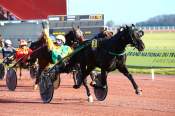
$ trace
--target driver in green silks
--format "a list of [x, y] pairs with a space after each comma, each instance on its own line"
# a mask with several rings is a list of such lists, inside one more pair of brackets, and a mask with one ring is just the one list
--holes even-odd
[[65, 44], [65, 37], [62, 35], [57, 35], [53, 41], [49, 35], [49, 33], [47, 29], [44, 29], [44, 33], [43, 33], [45, 37], [44, 37], [46, 40], [46, 44], [47, 44], [49, 49], [51, 52], [52, 57], [52, 61], [54, 64], [58, 62], [60, 60], [68, 55], [74, 51], [68, 46], [63, 44]]

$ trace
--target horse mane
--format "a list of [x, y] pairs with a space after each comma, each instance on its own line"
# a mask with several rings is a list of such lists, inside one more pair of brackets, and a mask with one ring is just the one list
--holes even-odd
[[72, 46], [74, 44], [72, 43], [76, 41], [74, 35], [75, 37], [73, 30], [71, 30], [67, 33], [66, 33], [65, 37], [66, 41], [65, 45]]

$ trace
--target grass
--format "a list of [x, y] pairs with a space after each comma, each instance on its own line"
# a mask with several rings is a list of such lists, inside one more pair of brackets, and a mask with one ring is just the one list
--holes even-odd
[[[127, 65], [134, 66], [140, 66], [136, 68], [129, 68], [130, 71], [134, 73], [150, 73], [150, 69], [151, 67], [155, 68], [155, 72], [156, 74], [175, 75], [175, 38], [175, 33], [170, 32], [166, 32], [164, 33], [145, 33], [144, 37], [143, 35], [143, 40], [145, 44], [146, 49], [142, 52], [138, 52], [137, 50], [133, 50], [133, 48], [127, 48], [126, 52], [128, 53]], [[166, 67], [174, 67], [174, 68], [164, 68]], [[143, 68], [144, 67], [146, 68]], [[161, 68], [158, 68], [159, 67]]]

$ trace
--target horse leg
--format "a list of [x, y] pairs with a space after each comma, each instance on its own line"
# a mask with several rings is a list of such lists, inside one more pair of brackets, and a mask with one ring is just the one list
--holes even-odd
[[88, 86], [87, 79], [87, 77], [93, 69], [93, 67], [89, 67], [91, 66], [87, 67], [87, 68], [86, 70], [86, 66], [82, 69], [82, 73], [83, 77], [82, 75], [83, 79], [83, 84], [86, 90], [86, 91], [88, 98], [88, 102], [93, 102], [93, 98], [91, 94], [90, 90]]
[[87, 76], [89, 75], [93, 68], [89, 66], [89, 67], [85, 65], [82, 66], [81, 64], [80, 67], [82, 72], [82, 76], [83, 77], [79, 78], [79, 82], [78, 85], [74, 85], [73, 88], [78, 89], [76, 88], [80, 88], [80, 87], [83, 82], [84, 88], [85, 86], [87, 97], [88, 95], [88, 100], [89, 102], [93, 102], [93, 98], [90, 92], [90, 90], [87, 83]]
[[16, 67], [15, 67], [16, 74], [18, 75], [18, 74], [17, 70], [18, 72], [18, 68]]
[[[79, 77], [77, 81], [75, 80], [76, 81], [76, 83], [74, 83], [73, 88], [77, 89], [80, 88], [81, 85], [82, 85], [83, 82], [83, 80], [86, 75], [85, 74], [86, 72], [85, 71], [86, 70], [86, 67], [85, 66], [79, 65], [82, 75], [80, 78]], [[79, 74], [80, 72], [78, 72]], [[76, 77], [74, 79], [75, 79]], [[78, 81], [78, 82], [77, 81]]]
[[73, 86], [74, 86], [78, 85], [77, 80], [77, 73], [79, 73], [80, 69], [79, 71], [80, 65], [79, 64], [75, 64], [75, 66], [74, 66], [72, 71], [74, 84]]
[[95, 83], [96, 85], [95, 78], [97, 74], [95, 70], [93, 70], [92, 72], [91, 70], [90, 76], [92, 81], [91, 81], [90, 85], [94, 87]]
[[19, 69], [20, 67], [19, 74], [19, 78], [21, 81], [22, 71], [22, 67], [20, 65]]
[[90, 90], [88, 86], [87, 79], [88, 78], [84, 78], [83, 80], [83, 84], [86, 90], [86, 93], [88, 97], [88, 102], [93, 102], [93, 98], [90, 92]]
[[103, 69], [101, 69], [101, 79], [102, 87], [105, 88], [106, 88], [107, 84], [107, 76], [108, 72]]
[[123, 66], [118, 68], [118, 70], [122, 73], [130, 80], [132, 84], [134, 89], [135, 89], [135, 93], [138, 95], [141, 95], [142, 93], [142, 91], [138, 86], [135, 81], [133, 77], [129, 72], [126, 66], [126, 65]]
[[41, 73], [43, 70], [44, 69], [39, 68], [37, 74], [34, 86], [34, 90], [37, 90], [38, 86], [39, 80]]

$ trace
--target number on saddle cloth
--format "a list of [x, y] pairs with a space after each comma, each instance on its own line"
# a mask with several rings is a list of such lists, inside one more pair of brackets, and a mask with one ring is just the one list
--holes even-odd
[[97, 46], [98, 46], [97, 39], [93, 39], [91, 42], [91, 48], [94, 50], [96, 50]]

